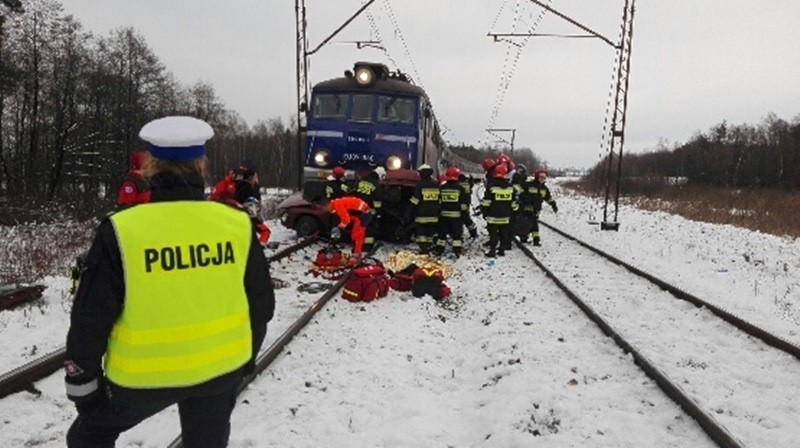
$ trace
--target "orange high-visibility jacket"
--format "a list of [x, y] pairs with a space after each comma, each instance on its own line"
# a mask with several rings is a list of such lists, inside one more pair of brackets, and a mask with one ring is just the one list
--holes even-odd
[[339, 219], [338, 227], [342, 229], [346, 228], [351, 223], [351, 214], [356, 213], [362, 213], [369, 210], [369, 206], [366, 202], [359, 198], [354, 196], [345, 196], [330, 201], [329, 206], [332, 213], [336, 213]]

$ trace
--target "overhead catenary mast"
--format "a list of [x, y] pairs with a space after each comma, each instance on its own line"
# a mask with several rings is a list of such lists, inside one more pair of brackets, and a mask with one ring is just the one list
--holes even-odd
[[[302, 191], [303, 181], [304, 138], [307, 120], [306, 115], [308, 105], [309, 83], [308, 74], [309, 58], [328, 43], [376, 0], [368, 0], [347, 20], [312, 50], [308, 50], [307, 24], [305, 0], [295, 0], [296, 20], [296, 49], [297, 71], [297, 116], [298, 186]], [[374, 46], [375, 42], [369, 41], [356, 41], [355, 43], [359, 49], [370, 46]]]
[[[621, 29], [621, 37], [620, 42], [615, 44], [612, 40], [598, 33], [554, 9], [538, 0], [529, 0], [533, 3], [583, 30], [587, 34], [575, 34], [511, 33], [487, 33], [495, 42], [504, 41], [517, 37], [525, 37], [598, 38], [613, 47], [617, 53], [617, 65], [614, 72], [615, 84], [615, 89], [611, 122], [604, 131], [609, 143], [609, 152], [607, 164], [605, 201], [601, 230], [619, 230], [618, 210], [625, 130], [629, 84], [631, 47], [633, 30], [633, 21], [635, 9], [635, 0], [625, 0]], [[612, 179], [615, 185], [614, 190], [614, 214], [613, 221], [608, 221], [608, 207], [610, 199]], [[617, 171], [616, 176], [612, 173], [615, 150], [617, 155]]]

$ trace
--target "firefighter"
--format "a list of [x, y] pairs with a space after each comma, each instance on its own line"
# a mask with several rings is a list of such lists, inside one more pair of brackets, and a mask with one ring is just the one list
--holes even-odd
[[[373, 170], [359, 173], [359, 179], [352, 193], [366, 202], [373, 211], [375, 219], [380, 219], [382, 208], [382, 201], [383, 191], [380, 185], [380, 176], [379, 171]], [[369, 251], [375, 243], [375, 239], [379, 226], [374, 225], [366, 229], [364, 241], [364, 249]]]
[[[533, 176], [529, 177], [524, 185], [522, 199], [524, 212], [530, 215], [531, 219], [531, 228], [530, 235], [534, 246], [541, 246], [538, 220], [542, 207], [543, 202], [549, 204], [556, 214], [558, 210], [556, 202], [553, 198], [548, 187], [545, 184], [547, 177], [547, 173], [545, 168], [541, 167], [534, 171]], [[529, 237], [525, 235], [522, 241], [527, 242]]]
[[489, 234], [489, 240], [487, 257], [504, 256], [507, 249], [510, 245], [510, 223], [512, 214], [519, 208], [515, 198], [515, 192], [507, 177], [507, 169], [505, 164], [500, 164], [493, 169], [494, 180], [486, 190], [481, 205], [484, 218], [487, 224], [487, 230]]
[[436, 240], [436, 236], [440, 213], [439, 190], [438, 182], [433, 177], [433, 170], [428, 164], [423, 164], [417, 170], [420, 175], [420, 180], [414, 190], [410, 199], [411, 206], [407, 210], [406, 222], [413, 220], [415, 227], [416, 240], [421, 254], [428, 254]]
[[471, 175], [468, 179], [462, 172], [459, 176], [459, 183], [464, 191], [466, 204], [467, 203], [467, 212], [463, 214], [464, 225], [467, 229], [471, 238], [476, 238], [478, 234], [477, 226], [474, 222], [471, 215], [472, 197], [472, 192], [474, 183]]
[[149, 184], [142, 175], [144, 167], [149, 157], [146, 151], [135, 151], [130, 157], [129, 170], [119, 188], [117, 203], [121, 206], [129, 206], [137, 204], [149, 202], [151, 193]]
[[335, 166], [332, 170], [331, 175], [327, 176], [325, 187], [325, 198], [329, 201], [343, 196], [349, 192], [349, 187], [344, 180], [345, 170], [342, 166]]
[[444, 173], [445, 182], [439, 186], [440, 212], [436, 244], [432, 251], [434, 255], [440, 256], [446, 248], [448, 237], [452, 240], [453, 255], [458, 258], [463, 252], [463, 229], [464, 215], [468, 214], [468, 207], [466, 195], [458, 180], [461, 173], [457, 167], [451, 166]]
[[65, 370], [66, 392], [79, 414], [67, 433], [67, 447], [112, 447], [120, 434], [174, 403], [178, 405], [184, 447], [225, 447], [230, 433], [230, 417], [243, 376], [254, 371], [254, 360], [266, 334], [266, 326], [274, 312], [274, 293], [267, 263], [248, 215], [236, 207], [208, 200], [204, 197], [205, 142], [214, 135], [211, 127], [201, 119], [173, 116], [155, 120], [142, 127], [139, 136], [149, 143], [152, 160], [144, 174], [152, 186], [151, 201], [110, 215], [99, 225], [87, 257], [71, 313], [71, 324], [67, 336]]
[[344, 197], [334, 199], [329, 202], [329, 208], [332, 215], [333, 226], [331, 232], [331, 239], [334, 243], [340, 240], [343, 232], [352, 224], [352, 228], [350, 233], [351, 239], [354, 245], [353, 253], [357, 260], [365, 247], [366, 231], [376, 214], [375, 210], [369, 206], [367, 202], [355, 196], [342, 196]]

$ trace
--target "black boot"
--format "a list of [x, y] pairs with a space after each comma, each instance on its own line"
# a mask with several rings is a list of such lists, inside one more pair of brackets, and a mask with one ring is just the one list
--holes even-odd
[[533, 240], [533, 245], [536, 246], [541, 246], [540, 239], [540, 237], [534, 237]]

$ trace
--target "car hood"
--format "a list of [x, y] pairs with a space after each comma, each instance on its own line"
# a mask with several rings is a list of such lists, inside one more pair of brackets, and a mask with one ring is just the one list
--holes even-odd
[[301, 206], [308, 206], [313, 204], [304, 198], [302, 192], [298, 192], [293, 194], [282, 201], [277, 207], [279, 209], [286, 209]]

